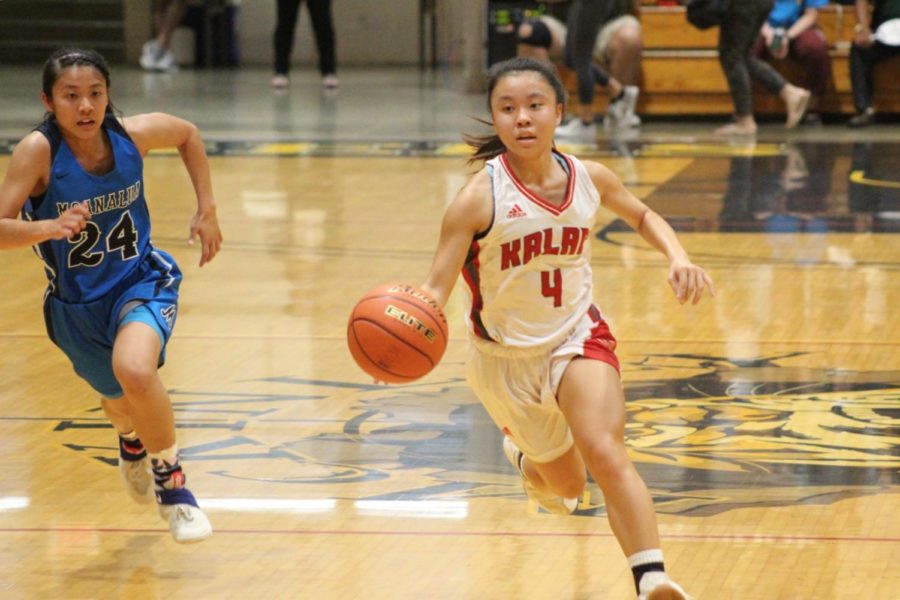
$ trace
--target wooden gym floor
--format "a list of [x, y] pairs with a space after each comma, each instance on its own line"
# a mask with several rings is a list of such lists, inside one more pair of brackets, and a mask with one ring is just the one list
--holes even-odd
[[[187, 478], [213, 522], [215, 535], [198, 546], [176, 546], [154, 509], [132, 504], [118, 482], [114, 436], [91, 393], [45, 336], [40, 305], [44, 284], [39, 263], [29, 249], [3, 252], [0, 296], [0, 598], [620, 599], [634, 597], [630, 573], [610, 530], [596, 485], [572, 518], [533, 513], [500, 448], [501, 438], [464, 382], [465, 337], [459, 285], [448, 306], [452, 338], [445, 359], [432, 374], [411, 386], [376, 386], [351, 362], [344, 335], [348, 311], [363, 292], [384, 281], [421, 282], [429, 267], [443, 208], [471, 171], [459, 146], [451, 142], [340, 140], [302, 135], [293, 140], [213, 141], [211, 163], [225, 245], [216, 261], [199, 270], [197, 252], [184, 244], [194, 197], [177, 155], [160, 153], [146, 160], [146, 185], [157, 246], [174, 253], [185, 273], [179, 319], [162, 375], [173, 396]], [[610, 165], [638, 195], [674, 223], [686, 248], [715, 278], [720, 295], [695, 307], [678, 305], [667, 290], [665, 263], [608, 213], [602, 213], [593, 243], [597, 301], [618, 336], [629, 410], [628, 444], [654, 496], [669, 571], [697, 599], [900, 599], [900, 458], [898, 454], [900, 407], [900, 144], [887, 140], [767, 139], [745, 146], [703, 139], [711, 124], [682, 125], [700, 137], [653, 135], [652, 125], [633, 141], [601, 140], [596, 146], [563, 148]]]

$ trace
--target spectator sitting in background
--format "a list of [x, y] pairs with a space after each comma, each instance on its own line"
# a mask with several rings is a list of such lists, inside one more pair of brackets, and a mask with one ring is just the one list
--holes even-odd
[[811, 93], [789, 83], [767, 63], [755, 57], [752, 53], [754, 43], [774, 6], [775, 0], [735, 0], [731, 4], [720, 26], [718, 47], [720, 64], [727, 81], [735, 110], [733, 122], [715, 130], [716, 135], [756, 135], [757, 126], [753, 113], [751, 79], [759, 82], [772, 94], [780, 97], [786, 105], [786, 128], [790, 129], [796, 126], [804, 116]]
[[783, 59], [789, 56], [801, 63], [805, 76], [804, 87], [810, 90], [811, 94], [804, 123], [816, 124], [821, 122], [818, 112], [822, 97], [826, 91], [831, 73], [831, 68], [827, 42], [824, 34], [817, 24], [819, 8], [827, 5], [830, 0], [776, 0], [775, 5], [763, 26], [754, 48], [754, 55], [762, 59], [767, 55], [777, 59]]

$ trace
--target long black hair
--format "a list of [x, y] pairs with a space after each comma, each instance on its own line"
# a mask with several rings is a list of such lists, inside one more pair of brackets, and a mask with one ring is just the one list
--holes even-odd
[[[54, 51], [44, 64], [42, 74], [42, 90], [47, 98], [52, 98], [52, 90], [62, 71], [73, 66], [90, 66], [97, 70], [104, 78], [107, 88], [107, 96], [110, 85], [110, 74], [108, 65], [104, 57], [94, 50], [71, 47], [66, 47]], [[119, 112], [108, 98], [107, 114], [114, 114]], [[48, 112], [44, 115], [44, 120], [49, 119], [52, 113]]]
[[[566, 104], [566, 91], [560, 80], [553, 69], [549, 64], [529, 58], [518, 57], [495, 64], [488, 72], [488, 87], [487, 100], [488, 110], [491, 111], [491, 96], [498, 83], [505, 77], [514, 74], [525, 72], [534, 72], [540, 75], [554, 91], [556, 98], [556, 103]], [[495, 132], [489, 135], [478, 135], [464, 134], [464, 139], [466, 143], [473, 147], [475, 151], [468, 161], [468, 164], [481, 160], [488, 160], [508, 150]], [[491, 122], [478, 119], [482, 123], [493, 126]]]

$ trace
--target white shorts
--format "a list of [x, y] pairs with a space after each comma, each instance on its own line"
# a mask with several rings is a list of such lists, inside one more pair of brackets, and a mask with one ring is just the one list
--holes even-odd
[[571, 448], [574, 443], [570, 429], [558, 405], [557, 392], [561, 379], [572, 359], [582, 356], [610, 363], [618, 372], [619, 363], [615, 353], [616, 341], [597, 308], [592, 306], [590, 311], [581, 319], [571, 333], [557, 346], [534, 352], [527, 349], [512, 357], [508, 347], [503, 347], [501, 352], [484, 351], [490, 346], [472, 344], [468, 359], [468, 380], [474, 391], [495, 423], [506, 435], [510, 435], [517, 445], [528, 458], [538, 463], [546, 463], [560, 457]]

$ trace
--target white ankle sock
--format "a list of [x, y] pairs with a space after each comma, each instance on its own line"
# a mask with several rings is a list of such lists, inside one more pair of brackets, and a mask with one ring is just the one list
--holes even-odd
[[155, 464], [161, 460], [170, 465], [176, 464], [178, 460], [178, 448], [176, 443], [169, 448], [156, 452], [150, 452], [149, 454], [151, 461]]

